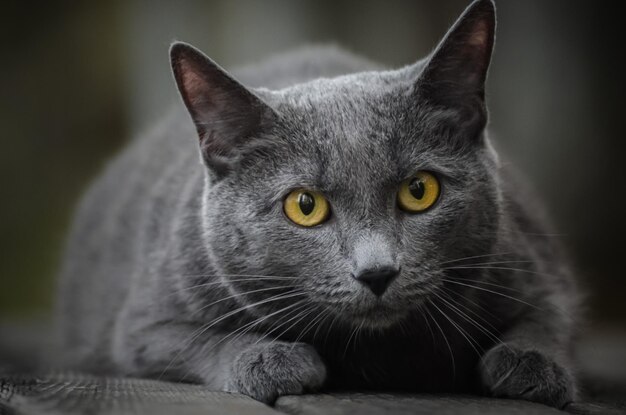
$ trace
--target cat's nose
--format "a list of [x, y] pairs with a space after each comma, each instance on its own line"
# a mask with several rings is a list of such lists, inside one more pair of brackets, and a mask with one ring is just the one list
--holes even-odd
[[369, 289], [378, 297], [382, 296], [392, 281], [396, 278], [399, 273], [399, 269], [394, 267], [387, 266], [387, 267], [368, 269], [364, 270], [354, 275], [354, 278]]

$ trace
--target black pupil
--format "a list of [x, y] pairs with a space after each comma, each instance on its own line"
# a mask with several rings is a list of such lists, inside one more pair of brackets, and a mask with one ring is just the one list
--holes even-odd
[[417, 178], [415, 178], [410, 182], [409, 186], [409, 190], [412, 196], [416, 199], [420, 200], [424, 197], [425, 191], [425, 186], [422, 180]]
[[313, 196], [311, 194], [307, 193], [302, 193], [299, 197], [298, 201], [300, 209], [304, 215], [308, 215], [312, 213], [314, 209], [315, 205], [315, 201]]

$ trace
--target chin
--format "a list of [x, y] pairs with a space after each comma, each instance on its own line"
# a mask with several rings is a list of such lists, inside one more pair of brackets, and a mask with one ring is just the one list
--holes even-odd
[[344, 310], [339, 312], [344, 320], [353, 326], [378, 330], [390, 328], [402, 322], [408, 315], [409, 311], [405, 309], [392, 308], [379, 303], [370, 307], [357, 310], [356, 309]]

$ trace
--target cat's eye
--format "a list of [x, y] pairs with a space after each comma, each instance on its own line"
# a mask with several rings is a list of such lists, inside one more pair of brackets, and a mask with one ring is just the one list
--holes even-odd
[[438, 180], [433, 174], [426, 171], [420, 171], [412, 177], [403, 181], [400, 186], [397, 196], [397, 200], [399, 207], [405, 211], [412, 213], [417, 213], [425, 211], [433, 205], [438, 199], [440, 192], [440, 185]]
[[303, 189], [293, 190], [285, 199], [283, 208], [286, 215], [290, 220], [299, 225], [309, 227], [319, 225], [328, 219], [330, 212], [330, 207], [326, 198], [320, 193], [315, 191]]

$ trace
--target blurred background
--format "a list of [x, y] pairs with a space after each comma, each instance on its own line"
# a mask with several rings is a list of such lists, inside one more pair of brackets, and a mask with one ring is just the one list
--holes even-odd
[[[36, 8], [29, 2], [4, 2], [0, 27], [4, 41], [0, 71], [1, 180], [0, 227], [0, 321], [47, 314], [54, 298], [54, 279], [65, 234], [77, 199], [102, 167], [131, 137], [164, 116], [170, 106], [178, 101], [168, 65], [168, 45], [177, 38], [198, 46], [226, 68], [258, 61], [270, 54], [313, 43], [335, 43], [390, 66], [406, 65], [428, 54], [469, 1], [465, 0], [414, 0], [372, 1], [289, 0], [181, 1], [111, 0], [104, 2], [38, 2]], [[622, 264], [625, 233], [624, 192], [626, 141], [623, 136], [624, 53], [620, 4], [603, 2], [602, 6], [581, 0], [496, 0], [498, 8], [497, 42], [488, 87], [492, 131], [499, 147], [525, 172], [546, 201], [562, 239], [569, 248], [583, 283], [590, 288], [590, 317], [594, 327], [626, 327], [625, 277]]]

